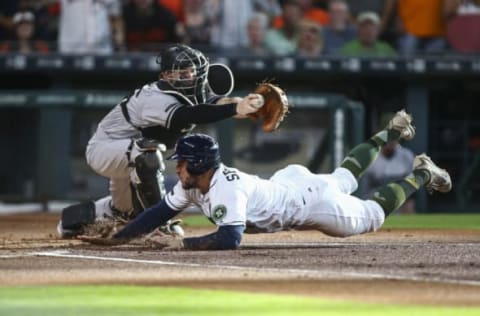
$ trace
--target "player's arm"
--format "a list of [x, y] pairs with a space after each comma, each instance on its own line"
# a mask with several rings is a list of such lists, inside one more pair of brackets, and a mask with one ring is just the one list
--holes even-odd
[[144, 211], [132, 221], [125, 226], [124, 228], [112, 236], [113, 239], [119, 239], [128, 240], [151, 232], [158, 227], [165, 224], [166, 222], [180, 213], [180, 211], [172, 209], [163, 199], [162, 201]]
[[241, 242], [243, 232], [245, 227], [242, 225], [228, 225], [224, 226], [220, 226], [216, 232], [204, 236], [196, 237], [183, 238], [183, 245], [185, 249], [192, 250], [230, 250], [237, 249]]
[[232, 102], [223, 104], [220, 106], [213, 104], [201, 104], [194, 106], [181, 106], [175, 109], [170, 120], [170, 128], [182, 128], [190, 124], [206, 124], [215, 122], [232, 117], [242, 118], [251, 113], [258, 111], [258, 96], [254, 94], [250, 94], [244, 98], [230, 98], [224, 102]]

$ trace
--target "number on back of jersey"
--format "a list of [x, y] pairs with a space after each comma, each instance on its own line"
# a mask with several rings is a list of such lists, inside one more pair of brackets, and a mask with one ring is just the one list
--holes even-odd
[[240, 177], [236, 170], [232, 169], [224, 168], [223, 173], [225, 176], [227, 180], [228, 181], [232, 181], [241, 179], [240, 178]]

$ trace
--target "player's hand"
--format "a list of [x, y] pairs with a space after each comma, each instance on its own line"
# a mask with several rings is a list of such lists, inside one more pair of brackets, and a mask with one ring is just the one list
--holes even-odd
[[237, 114], [233, 116], [235, 117], [234, 118], [240, 119], [247, 118], [247, 116], [238, 114], [238, 109], [238, 105], [243, 99], [239, 97], [222, 97], [224, 98], [220, 98], [216, 103], [218, 105], [222, 105], [226, 104], [237, 103]]
[[146, 244], [153, 248], [165, 250], [179, 250], [184, 249], [183, 238], [177, 236], [169, 235], [165, 234], [159, 230], [154, 230], [153, 232], [145, 236], [144, 240]]
[[109, 246], [125, 244], [129, 242], [130, 241], [126, 239], [112, 238], [107, 238], [99, 236], [80, 235], [76, 238], [82, 241], [87, 242], [91, 244]]
[[257, 112], [263, 105], [264, 101], [262, 96], [258, 94], [254, 94], [252, 93], [243, 98], [240, 102], [237, 103], [237, 109], [236, 107], [237, 113], [236, 118], [246, 118], [248, 114], [251, 114]]

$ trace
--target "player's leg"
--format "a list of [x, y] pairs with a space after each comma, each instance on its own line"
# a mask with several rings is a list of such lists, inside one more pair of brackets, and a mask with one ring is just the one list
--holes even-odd
[[382, 146], [388, 142], [395, 141], [402, 139], [409, 140], [413, 138], [415, 134], [415, 130], [411, 123], [412, 119], [403, 109], [395, 114], [386, 127], [366, 141], [353, 148], [342, 162], [341, 167], [348, 169], [354, 176], [358, 180], [372, 162], [377, 158]]
[[337, 168], [332, 174], [312, 174], [305, 171], [295, 179], [295, 185], [299, 187], [302, 198], [302, 210], [293, 214], [293, 217], [298, 229], [317, 229], [328, 235], [338, 237], [345, 237], [377, 230], [384, 223], [385, 215], [380, 205], [373, 201], [368, 201], [362, 200], [357, 197], [350, 195], [358, 186], [358, 182], [350, 171], [344, 168]]
[[130, 219], [130, 214], [133, 212], [131, 198], [130, 181], [128, 177], [125, 179], [110, 179], [110, 191], [112, 195], [107, 196], [94, 201], [88, 201], [70, 205], [62, 210], [61, 218], [57, 227], [57, 231], [60, 237], [65, 238], [71, 238], [84, 233], [86, 227], [97, 222], [102, 222], [111, 221], [112, 223], [116, 221], [126, 221]]
[[[402, 180], [383, 186], [374, 192], [372, 199], [368, 200], [362, 200], [354, 196], [349, 195], [341, 191], [337, 184], [340, 173], [321, 176], [317, 176], [317, 183], [321, 177], [323, 181], [323, 187], [303, 191], [302, 196], [304, 200], [305, 208], [303, 216], [298, 216], [302, 219], [298, 228], [310, 228], [317, 229], [331, 236], [344, 237], [374, 231], [381, 227], [385, 218], [405, 202], [408, 197], [423, 185], [430, 191], [447, 192], [451, 190], [452, 183], [449, 174], [444, 170], [435, 165], [429, 157], [423, 154], [416, 157], [414, 161], [414, 171], [411, 175]], [[313, 181], [310, 187], [314, 187]]]
[[[138, 213], [144, 209], [157, 203], [162, 199], [165, 194], [163, 175], [165, 167], [161, 151], [164, 150], [164, 145], [152, 140], [142, 138], [135, 141], [127, 139], [126, 140], [106, 141], [90, 144], [87, 149], [87, 162], [97, 173], [111, 179], [115, 179], [115, 183], [121, 183], [120, 186], [111, 184], [110, 190], [113, 197], [113, 207], [123, 212], [129, 212], [134, 211]], [[118, 195], [114, 193], [117, 189], [122, 193], [128, 196]], [[139, 203], [133, 203], [137, 201], [140, 203], [140, 207], [134, 207]], [[130, 179], [125, 181], [122, 179]], [[129, 185], [132, 184], [133, 188]]]
[[165, 151], [165, 146], [153, 140], [145, 139], [142, 139], [135, 141], [131, 154], [131, 164], [133, 167], [130, 174], [131, 181], [133, 185], [136, 200], [140, 203], [142, 209], [136, 209], [135, 212], [138, 213], [144, 209], [153, 206], [162, 200], [165, 195], [164, 179], [163, 174], [165, 170], [165, 166], [162, 154], [162, 151]]
[[84, 228], [88, 225], [92, 224], [98, 219], [102, 220], [106, 217], [114, 215], [115, 212], [122, 215], [121, 211], [127, 214], [133, 212], [130, 183], [130, 170], [127, 152], [133, 147], [133, 143], [130, 139], [112, 141], [104, 137], [99, 140], [94, 136], [87, 146], [86, 155], [87, 162], [91, 168], [99, 174], [110, 179], [110, 195], [95, 201], [89, 201], [71, 205], [63, 209], [60, 222], [56, 228], [60, 236], [65, 238], [72, 237], [82, 233]]
[[374, 191], [371, 199], [379, 204], [382, 208], [387, 216], [400, 207], [407, 199], [411, 195], [423, 186], [425, 186], [430, 193], [434, 191], [447, 192], [451, 190], [452, 184], [450, 177], [447, 171], [438, 167], [427, 155], [423, 154], [416, 157], [414, 161], [414, 169], [412, 174], [401, 180], [380, 187]]

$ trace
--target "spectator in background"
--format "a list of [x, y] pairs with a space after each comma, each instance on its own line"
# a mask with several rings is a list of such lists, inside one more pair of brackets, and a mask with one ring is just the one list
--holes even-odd
[[35, 26], [35, 18], [32, 12], [27, 11], [23, 12], [19, 12], [14, 15], [13, 20], [15, 36], [14, 40], [10, 41], [6, 41], [0, 44], [0, 52], [4, 53], [7, 52], [16, 52], [24, 54], [33, 53], [45, 53], [49, 52], [49, 48], [46, 42], [42, 41], [34, 40]]
[[341, 48], [341, 54], [345, 56], [370, 57], [386, 57], [395, 56], [396, 54], [395, 50], [387, 43], [379, 40], [380, 22], [379, 16], [373, 12], [363, 12], [357, 17], [358, 38], [347, 43]]
[[[378, 187], [398, 180], [404, 178], [412, 172], [413, 168], [414, 153], [409, 149], [400, 145], [398, 142], [391, 142], [384, 145], [383, 146], [377, 158], [366, 170], [362, 180], [363, 193], [362, 197], [366, 199], [372, 196], [373, 191]], [[415, 204], [413, 198], [410, 198], [399, 210], [400, 213], [415, 213]], [[382, 124], [388, 124], [389, 120], [393, 117], [394, 113], [385, 113], [380, 120], [380, 126], [385, 126]]]
[[418, 52], [433, 53], [443, 52], [447, 48], [446, 33], [446, 23], [448, 18], [454, 13], [453, 9], [452, 2], [457, 0], [402, 0], [397, 2], [397, 7], [399, 18], [401, 34], [398, 40], [398, 49], [401, 54], [410, 55]]
[[209, 0], [209, 10], [212, 14], [213, 23], [212, 34], [212, 44], [221, 49], [222, 50], [228, 50], [230, 49], [248, 45], [247, 24], [254, 11], [253, 0], [223, 0], [221, 1]]
[[123, 17], [125, 25], [126, 41], [128, 51], [158, 51], [160, 46], [167, 43], [178, 42], [176, 27], [177, 21], [173, 13], [168, 9], [160, 5], [155, 0], [129, 0], [127, 4], [123, 7]]
[[303, 19], [299, 24], [299, 34], [298, 38], [297, 51], [296, 53], [298, 57], [307, 57], [309, 58], [318, 57], [322, 54], [324, 47], [324, 42], [321, 25], [311, 20]]
[[109, 54], [116, 50], [121, 50], [124, 46], [124, 35], [123, 22], [121, 14], [121, 5], [120, 0], [105, 0], [101, 1], [93, 0], [72, 1], [68, 0], [61, 0], [59, 31], [59, 52], [67, 54], [81, 54], [86, 53], [105, 54]]
[[183, 43], [190, 45], [208, 45], [211, 41], [211, 37], [212, 21], [208, 14], [208, 8], [206, 4], [206, 0], [183, 0], [183, 21], [178, 23], [179, 32]]
[[449, 9], [457, 13], [447, 22], [447, 40], [452, 49], [459, 53], [478, 54], [480, 51], [480, 38], [479, 34], [480, 26], [480, 0], [456, 0]]
[[[317, 5], [311, 0], [294, 0], [294, 2], [298, 4], [302, 12], [303, 18], [311, 20], [316, 22], [322, 25], [326, 25], [329, 21], [329, 17], [326, 11]], [[280, 15], [275, 18], [272, 23], [272, 27], [279, 29], [283, 27], [285, 23], [284, 16]], [[283, 2], [289, 2], [288, 0]]]
[[353, 25], [351, 25], [350, 20], [348, 4], [343, 0], [331, 0], [328, 6], [328, 12], [330, 19], [329, 23], [323, 28], [323, 36], [325, 44], [324, 53], [326, 54], [333, 55], [338, 54], [340, 49], [345, 43], [355, 39], [356, 37], [356, 31]]
[[58, 0], [19, 0], [19, 11], [29, 11], [33, 13], [35, 17], [35, 38], [40, 40], [44, 40], [51, 43], [56, 42], [58, 38], [58, 29], [59, 21], [60, 5]]
[[269, 20], [268, 16], [261, 12], [257, 12], [252, 15], [248, 22], [247, 28], [248, 42], [248, 46], [243, 46], [236, 49], [232, 50], [231, 54], [240, 55], [269, 56], [270, 54], [265, 44], [265, 35], [268, 28]]
[[374, 12], [378, 14], [380, 18], [380, 39], [385, 41], [392, 45], [396, 45], [397, 30], [396, 19], [396, 0], [345, 0], [349, 7], [351, 15], [352, 20], [355, 21], [356, 17], [362, 12]]
[[284, 23], [282, 28], [279, 29], [273, 28], [268, 31], [265, 36], [265, 44], [268, 50], [272, 52], [273, 55], [282, 56], [293, 55], [296, 51], [298, 32], [298, 27], [303, 15], [301, 8], [297, 2], [293, 0], [283, 2], [283, 19]]

